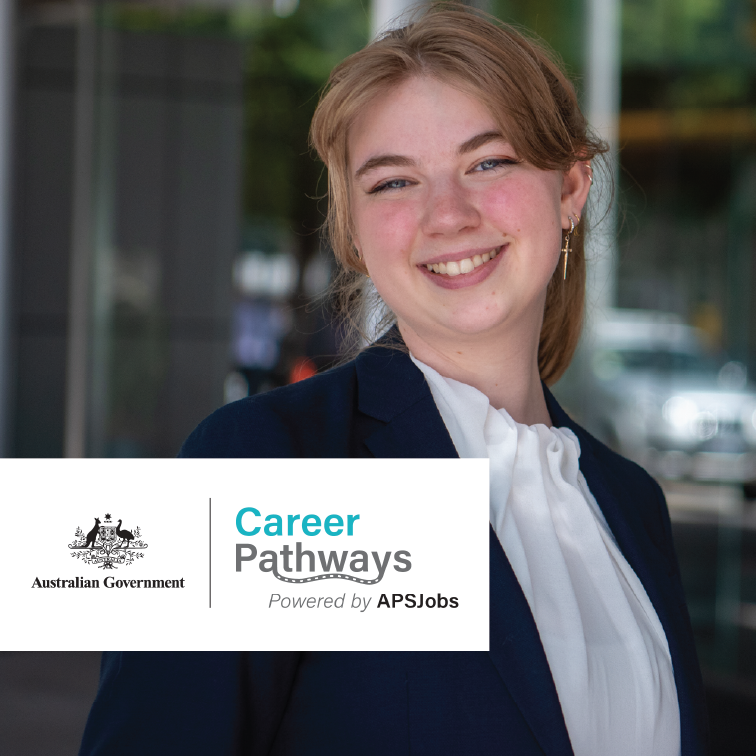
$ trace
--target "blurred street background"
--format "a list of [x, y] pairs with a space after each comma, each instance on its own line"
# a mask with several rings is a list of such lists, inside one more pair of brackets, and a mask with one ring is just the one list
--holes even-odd
[[[0, 457], [173, 457], [195, 424], [222, 404], [321, 372], [340, 358], [341, 340], [326, 293], [334, 266], [319, 233], [324, 211], [325, 174], [306, 145], [308, 124], [330, 69], [404, 9], [405, 0], [0, 0]], [[590, 121], [613, 148], [597, 175], [585, 224], [591, 226], [587, 325], [577, 358], [554, 392], [569, 412], [603, 441], [646, 467], [662, 484], [667, 498], [707, 688], [716, 755], [756, 754], [756, 303], [751, 295], [756, 274], [756, 6], [755, 0], [476, 0], [476, 5], [545, 39], [564, 59]], [[0, 755], [74, 755], [96, 686], [99, 654], [0, 653]]]

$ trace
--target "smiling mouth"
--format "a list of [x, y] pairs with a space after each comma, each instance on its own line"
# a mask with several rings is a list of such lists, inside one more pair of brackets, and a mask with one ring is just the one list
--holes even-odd
[[494, 259], [501, 250], [501, 246], [479, 255], [477, 254], [470, 258], [466, 258], [456, 261], [452, 261], [429, 264], [424, 265], [428, 270], [434, 273], [451, 277], [472, 272], [475, 269]]

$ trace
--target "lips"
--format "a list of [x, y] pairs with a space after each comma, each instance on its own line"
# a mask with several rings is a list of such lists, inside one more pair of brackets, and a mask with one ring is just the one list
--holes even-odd
[[452, 290], [473, 287], [485, 280], [497, 269], [502, 259], [506, 258], [506, 251], [509, 245], [505, 244], [498, 247], [486, 250], [474, 249], [452, 254], [441, 255], [417, 266], [418, 270], [427, 278], [428, 282], [440, 288]]
[[469, 273], [496, 258], [497, 254], [501, 251], [501, 247], [497, 247], [483, 253], [456, 260], [450, 260], [445, 262], [431, 263], [426, 263], [424, 266], [427, 270], [440, 275], [451, 277]]

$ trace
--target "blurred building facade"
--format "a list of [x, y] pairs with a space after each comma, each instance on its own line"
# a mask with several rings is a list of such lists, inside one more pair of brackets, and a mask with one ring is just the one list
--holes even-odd
[[[37, 10], [22, 18], [18, 46], [18, 110], [15, 171], [14, 286], [14, 408], [11, 452], [18, 456], [113, 456], [172, 455], [193, 421], [184, 417], [188, 407], [201, 406], [209, 412], [219, 403], [227, 354], [231, 285], [229, 272], [237, 245], [242, 119], [242, 56], [240, 43], [222, 38], [140, 33], [92, 19], [90, 8], [69, 7], [77, 14], [66, 18], [62, 8]], [[81, 36], [90, 35], [89, 60], [79, 48]], [[81, 354], [71, 354], [76, 338], [87, 343]], [[90, 101], [81, 103], [81, 89], [89, 87]], [[89, 169], [84, 176], [76, 159]], [[66, 423], [79, 430], [75, 438]]]

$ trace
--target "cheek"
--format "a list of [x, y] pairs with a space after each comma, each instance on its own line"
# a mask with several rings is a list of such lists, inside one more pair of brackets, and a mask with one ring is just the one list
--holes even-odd
[[557, 234], [560, 223], [560, 204], [557, 195], [545, 191], [543, 186], [520, 182], [502, 185], [480, 194], [478, 198], [480, 208], [489, 221], [501, 228], [503, 233], [512, 235], [529, 234], [540, 231], [547, 233], [551, 230]]
[[[523, 185], [492, 194], [484, 198], [484, 213], [502, 232], [505, 236], [509, 234], [522, 242], [524, 247], [530, 250], [529, 255], [534, 255], [540, 264], [555, 265], [561, 250], [561, 209], [558, 195], [554, 192], [546, 191], [547, 187], [536, 185]], [[522, 264], [530, 264], [536, 260], [521, 260]]]
[[363, 208], [355, 213], [355, 226], [368, 266], [371, 262], [375, 265], [396, 261], [399, 256], [405, 256], [415, 235], [417, 226], [415, 213], [403, 203], [386, 202], [379, 206]]
[[488, 222], [505, 236], [512, 236], [516, 241], [510, 263], [512, 273], [520, 276], [524, 288], [532, 288], [533, 292], [542, 290], [551, 278], [561, 256], [561, 222], [559, 197], [555, 191], [548, 191], [552, 187], [539, 184], [521, 184], [500, 187], [495, 191], [484, 193], [479, 197], [480, 207]]

